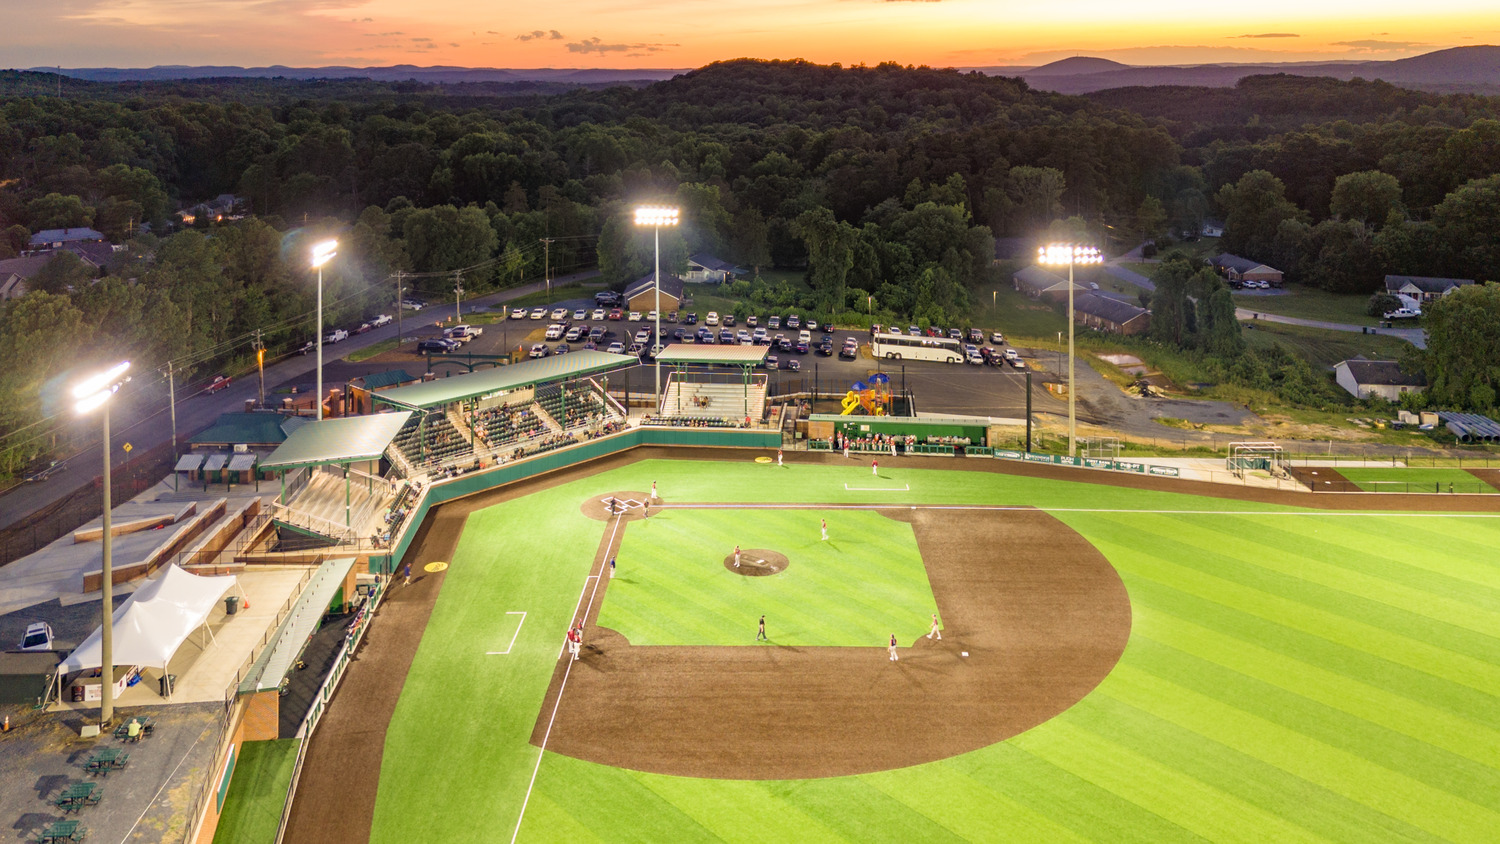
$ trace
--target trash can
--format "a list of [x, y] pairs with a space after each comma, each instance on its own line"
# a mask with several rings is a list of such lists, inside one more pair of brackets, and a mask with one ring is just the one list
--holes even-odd
[[226, 615], [233, 615], [237, 613], [239, 606], [239, 596], [228, 596], [225, 600]]
[[159, 692], [162, 697], [170, 697], [175, 686], [176, 675], [166, 674], [160, 678], [159, 685]]

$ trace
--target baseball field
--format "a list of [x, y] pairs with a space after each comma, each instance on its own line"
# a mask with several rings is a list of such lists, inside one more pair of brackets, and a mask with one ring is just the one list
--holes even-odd
[[[620, 456], [575, 472], [445, 505], [417, 539], [413, 585], [395, 589], [310, 751], [287, 840], [550, 841], [1493, 841], [1500, 810], [1500, 513], [1420, 510], [1462, 506], [1451, 497], [1265, 495], [1237, 498], [1203, 485], [1115, 484], [1114, 476], [912, 458], [879, 467], [833, 456], [766, 464], [729, 451], [677, 460], [661, 450]], [[575, 620], [585, 623], [580, 659], [564, 654], [564, 633]], [[640, 506], [655, 481], [661, 497], [647, 516]], [[624, 517], [605, 512], [608, 499], [627, 502]], [[925, 638], [937, 613], [943, 638]]]

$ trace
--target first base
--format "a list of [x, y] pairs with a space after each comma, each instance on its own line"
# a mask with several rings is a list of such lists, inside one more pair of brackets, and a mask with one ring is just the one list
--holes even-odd
[[961, 656], [966, 657], [970, 656], [968, 655], [970, 654], [966, 651], [965, 651], [961, 653]]

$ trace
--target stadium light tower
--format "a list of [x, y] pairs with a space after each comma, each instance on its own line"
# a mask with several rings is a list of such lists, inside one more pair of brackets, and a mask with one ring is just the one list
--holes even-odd
[[1094, 265], [1103, 263], [1102, 253], [1098, 248], [1071, 244], [1050, 244], [1039, 249], [1038, 264], [1056, 266], [1067, 265], [1068, 270], [1068, 433], [1070, 458], [1076, 456], [1076, 405], [1075, 382], [1074, 265]]
[[654, 336], [651, 349], [655, 368], [655, 393], [661, 401], [661, 370], [659, 358], [661, 335], [660, 319], [661, 315], [660, 300], [660, 253], [659, 238], [660, 228], [664, 226], [677, 226], [679, 219], [679, 209], [675, 207], [642, 206], [635, 208], [635, 225], [640, 226], [650, 226], [654, 228], [655, 242], [655, 273], [654, 277], [655, 299], [655, 317]]
[[112, 720], [114, 708], [112, 618], [113, 613], [112, 588], [111, 463], [109, 409], [109, 401], [117, 390], [130, 379], [126, 375], [131, 364], [126, 361], [78, 383], [72, 390], [76, 412], [81, 416], [103, 407], [102, 424], [103, 436], [101, 448], [103, 454], [102, 501], [102, 522], [101, 691], [101, 727], [107, 727]]
[[311, 264], [318, 272], [316, 331], [316, 420], [322, 422], [323, 412], [322, 348], [323, 342], [323, 265], [336, 256], [337, 240], [328, 240], [313, 246]]

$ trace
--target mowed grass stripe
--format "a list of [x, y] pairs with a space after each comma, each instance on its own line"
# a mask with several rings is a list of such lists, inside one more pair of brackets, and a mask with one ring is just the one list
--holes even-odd
[[[783, 782], [772, 789], [779, 801], [835, 830], [838, 837], [852, 844], [867, 842], [962, 842], [960, 838], [922, 812], [902, 802], [890, 799], [863, 776]], [[750, 844], [756, 841], [752, 830], [743, 840]]]
[[[1082, 777], [1058, 767], [1031, 751], [1034, 745], [1045, 751], [1051, 745], [1051, 722], [1005, 742], [945, 762], [961, 767], [974, 780], [1087, 839], [1098, 841], [1161, 844], [1165, 842], [1200, 842], [1206, 839]], [[912, 769], [913, 775], [920, 775], [920, 769]]]
[[[662, 841], [713, 842], [719, 839], [682, 810], [676, 803], [655, 793], [630, 772], [620, 771], [601, 783], [587, 769], [575, 764], [558, 764], [559, 760], [574, 763], [578, 761], [547, 752], [538, 771], [532, 799], [542, 794], [600, 840], [610, 842], [658, 842]], [[544, 823], [546, 819], [533, 817], [529, 805], [520, 829], [518, 841], [560, 841]], [[508, 835], [479, 835], [476, 841], [510, 840]], [[437, 841], [437, 837], [412, 840]]]
[[[1482, 543], [1453, 533], [1420, 529], [1420, 523], [1412, 519], [1397, 523], [1382, 518], [1371, 523], [1347, 518], [1332, 526], [1305, 519], [1276, 519], [1273, 528], [1305, 556], [1317, 549], [1319, 561], [1379, 578], [1428, 593], [1476, 605], [1492, 611], [1500, 607], [1500, 567], [1484, 562], [1500, 539], [1500, 520], [1470, 520], [1466, 531], [1484, 539]], [[1392, 530], [1400, 530], [1409, 544], [1371, 543], [1370, 537]]]
[[1140, 643], [1133, 665], [1236, 708], [1273, 721], [1328, 746], [1353, 754], [1493, 811], [1500, 810], [1500, 793], [1495, 787], [1494, 769], [1410, 736], [1399, 730], [1387, 728], [1193, 655], [1153, 642]]
[[1448, 601], [1429, 594], [1392, 586], [1376, 578], [1350, 573], [1302, 555], [1302, 541], [1289, 541], [1286, 546], [1272, 546], [1250, 537], [1275, 532], [1274, 525], [1246, 525], [1242, 532], [1208, 525], [1202, 520], [1174, 520], [1169, 536], [1158, 531], [1157, 550], [1172, 551], [1172, 556], [1213, 575], [1270, 593], [1288, 595], [1312, 607], [1435, 644], [1488, 663], [1500, 663], [1500, 640], [1486, 632], [1500, 627], [1500, 616], [1465, 602]]
[[1360, 756], [1327, 745], [1286, 726], [1145, 671], [1121, 663], [1097, 692], [1131, 705], [1152, 710], [1176, 724], [1251, 755], [1354, 800], [1453, 841], [1489, 841], [1500, 822], [1500, 815], [1424, 782], [1390, 770]]
[[1286, 625], [1476, 689], [1492, 696], [1500, 692], [1500, 667], [1462, 652], [1437, 646], [1416, 635], [1396, 634], [1374, 622], [1343, 612], [1326, 609], [1306, 600], [1308, 591], [1288, 577], [1267, 578], [1246, 576], [1244, 566], [1224, 558], [1205, 560], [1212, 552], [1172, 542], [1160, 533], [1146, 539], [1151, 529], [1139, 526], [1131, 530], [1130, 545], [1098, 538], [1095, 542], [1126, 577], [1139, 576]]
[[1293, 654], [1302, 662], [1346, 677], [1367, 687], [1386, 689], [1389, 693], [1432, 710], [1444, 711], [1490, 730], [1500, 729], [1500, 715], [1493, 696], [1408, 666], [1401, 665], [1374, 654], [1339, 643], [1149, 580], [1132, 575], [1126, 578], [1135, 611], [1133, 634], [1145, 637], [1158, 636], [1163, 619], [1173, 616], [1189, 618], [1205, 628], [1282, 654]]
[[1221, 634], [1206, 627], [1178, 619], [1158, 617], [1143, 639], [1224, 667], [1244, 676], [1340, 711], [1364, 723], [1374, 724], [1490, 768], [1500, 766], [1500, 733], [1443, 710], [1401, 697], [1381, 688], [1268, 649]]
[[1443, 839], [1258, 759], [1133, 706], [1104, 695], [1091, 695], [1067, 713], [1066, 722], [1081, 729], [1088, 729], [1117, 744], [1141, 754], [1286, 819], [1327, 840], [1349, 842], [1392, 840], [1439, 843]]
[[1405, 550], [1408, 554], [1402, 561], [1409, 565], [1451, 576], [1465, 582], [1500, 590], [1500, 566], [1494, 565], [1493, 552], [1500, 543], [1500, 519], [1466, 519], [1461, 531], [1450, 521], [1409, 519], [1399, 522], [1399, 545], [1382, 547], [1383, 551]]
[[912, 769], [864, 775], [863, 779], [879, 790], [889, 800], [897, 801], [925, 815], [964, 841], [1004, 840], [1014, 841], [1081, 842], [1087, 840], [1045, 816], [978, 782], [948, 760]]
[[[633, 774], [635, 779], [681, 811], [693, 817], [697, 824], [719, 839], [730, 842], [783, 841], [845, 841], [841, 834], [797, 807], [780, 800], [775, 792], [785, 790], [775, 783], [718, 780]], [[772, 801], [779, 803], [779, 811], [769, 816], [762, 808]]]
[[[1225, 791], [1208, 785], [1179, 770], [1156, 760], [1151, 754], [1141, 754], [1106, 739], [1066, 719], [1056, 719], [1042, 736], [1030, 743], [1031, 752], [1206, 839], [1217, 842], [1243, 841], [1314, 842], [1318, 837], [1293, 823], [1240, 798], [1236, 791]], [[1214, 805], [1213, 813], [1201, 812], [1202, 805]]]

